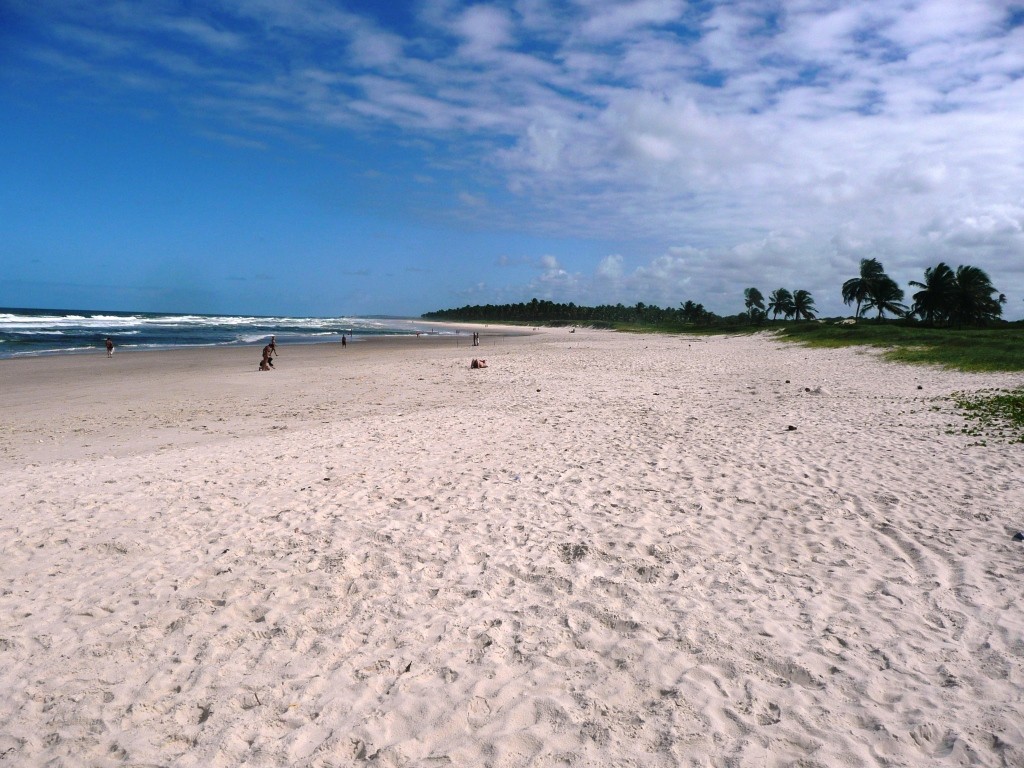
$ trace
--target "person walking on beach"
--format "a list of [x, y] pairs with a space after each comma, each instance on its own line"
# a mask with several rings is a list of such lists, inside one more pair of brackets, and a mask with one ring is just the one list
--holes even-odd
[[111, 338], [107, 337], [105, 341], [105, 346], [108, 358], [112, 357], [114, 348], [114, 344]]
[[347, 345], [346, 336], [343, 334], [341, 341], [342, 346], [344, 349]]

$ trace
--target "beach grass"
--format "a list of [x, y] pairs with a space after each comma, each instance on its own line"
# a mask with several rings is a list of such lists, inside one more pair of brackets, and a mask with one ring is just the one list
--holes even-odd
[[931, 364], [969, 372], [1024, 371], [1024, 328], [1018, 325], [981, 329], [942, 329], [918, 327], [899, 324], [862, 322], [854, 325], [808, 323], [790, 323], [778, 332], [781, 338], [813, 347], [869, 346], [884, 349], [884, 357], [891, 361], [915, 364]]
[[[894, 362], [933, 365], [968, 372], [1009, 372], [1024, 371], [1024, 328], [1021, 324], [983, 329], [942, 329], [918, 327], [901, 324], [864, 322], [848, 325], [831, 322], [790, 322], [781, 326], [774, 324], [705, 328], [690, 326], [683, 328], [657, 328], [659, 332], [699, 334], [750, 333], [762, 330], [774, 330], [780, 338], [816, 348], [863, 346], [883, 349], [883, 358]], [[987, 440], [1024, 444], [1024, 388], [1013, 390], [988, 390], [955, 393], [951, 399], [966, 420], [959, 431], [975, 438], [982, 444]], [[618, 330], [650, 333], [650, 327], [626, 326]]]
[[961, 433], [985, 440], [991, 439], [1013, 443], [1024, 443], [1024, 388], [1012, 389], [989, 389], [976, 392], [958, 392], [953, 394], [952, 399], [965, 418], [965, 424], [960, 428]]
[[896, 362], [937, 365], [967, 372], [1007, 372], [1024, 371], [1024, 325], [1019, 323], [995, 328], [971, 329], [928, 328], [895, 323], [876, 323], [869, 321], [844, 326], [835, 321], [817, 322], [769, 322], [759, 324], [667, 325], [610, 324], [619, 332], [701, 335], [741, 335], [767, 331], [776, 333], [780, 339], [818, 348], [865, 346], [883, 349], [883, 358]]
[[897, 323], [875, 323], [868, 320], [846, 326], [835, 322], [780, 322], [758, 324], [732, 324], [701, 326], [689, 324], [677, 326], [663, 325], [656, 326], [616, 324], [615, 329], [623, 332], [703, 335], [746, 334], [766, 331], [775, 332], [781, 339], [819, 348], [866, 346], [884, 349], [884, 358], [896, 362], [939, 365], [947, 368], [969, 372], [1005, 372], [1024, 371], [1024, 327], [1020, 324], [980, 329], [952, 329], [928, 328]]
[[[843, 325], [808, 323], [803, 325], [791, 324], [779, 333], [784, 338], [799, 342], [811, 347], [869, 346], [884, 349], [883, 357], [894, 362], [937, 365], [968, 372], [1007, 372], [1024, 371], [1024, 330], [1019, 326], [967, 330], [923, 328], [892, 324], [861, 323], [856, 325]], [[960, 430], [963, 434], [978, 438], [980, 443], [990, 440], [1024, 444], [1024, 387], [1015, 390], [997, 389], [955, 393], [951, 399], [966, 420]]]

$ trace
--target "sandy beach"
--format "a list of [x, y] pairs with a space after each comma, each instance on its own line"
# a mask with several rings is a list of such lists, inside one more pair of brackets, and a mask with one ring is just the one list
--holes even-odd
[[[482, 347], [436, 338], [282, 348], [273, 372], [257, 373], [254, 348], [0, 360], [4, 404], [0, 431], [0, 764], [16, 766], [837, 766], [1024, 765], [1024, 544], [1011, 539], [1024, 525], [1024, 446], [978, 441], [949, 430], [962, 422], [947, 398], [952, 392], [1022, 384], [1021, 375], [961, 373], [886, 363], [865, 350], [810, 350], [765, 336], [692, 338], [549, 329], [518, 338], [482, 326]], [[488, 369], [469, 370], [471, 357], [487, 358]]]

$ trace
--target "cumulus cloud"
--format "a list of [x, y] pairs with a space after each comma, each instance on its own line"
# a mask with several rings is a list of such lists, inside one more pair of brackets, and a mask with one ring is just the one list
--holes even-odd
[[613, 281], [620, 279], [623, 274], [623, 257], [617, 254], [613, 254], [605, 257], [599, 262], [596, 271], [598, 277]]
[[[218, 4], [217, 14], [157, 4], [143, 16], [124, 5], [14, 1], [14, 13], [43, 21], [50, 33], [35, 40], [32, 57], [95, 79], [99, 87], [124, 87], [126, 67], [149, 90], [170, 79], [181, 109], [206, 120], [215, 112], [222, 134], [260, 141], [266, 128], [355, 130], [429, 141], [431, 162], [453, 174], [495, 173], [526, 215], [518, 220], [539, 232], [615, 240], [617, 253], [575, 273], [541, 259], [537, 287], [621, 296], [632, 290], [644, 301], [741, 294], [744, 283], [814, 281], [835, 293], [865, 255], [879, 257], [891, 272], [915, 277], [940, 259], [980, 261], [1002, 291], [1024, 294], [1021, 207], [1024, 203], [1024, 25], [1020, 3], [985, 0], [885, 0], [837, 4], [831, 0], [734, 0], [691, 5], [680, 0], [478, 3], [449, 0], [416, 6], [418, 15], [402, 27], [314, 0]], [[485, 212], [504, 224], [499, 205]]]
[[499, 50], [512, 42], [512, 26], [510, 18], [504, 10], [494, 6], [482, 5], [473, 5], [464, 10], [455, 21], [455, 29], [463, 41], [461, 49], [462, 54], [475, 58], [488, 58], [496, 54]]

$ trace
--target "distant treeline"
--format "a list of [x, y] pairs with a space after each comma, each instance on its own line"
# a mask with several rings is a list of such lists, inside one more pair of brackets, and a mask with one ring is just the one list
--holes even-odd
[[[596, 327], [618, 325], [682, 325], [686, 324], [709, 325], [721, 322], [725, 319], [706, 310], [703, 305], [688, 301], [676, 308], [664, 308], [639, 302], [631, 307], [621, 304], [590, 307], [577, 305], [573, 303], [558, 303], [534, 298], [530, 302], [496, 305], [469, 305], [459, 308], [439, 310], [424, 314], [423, 318], [444, 321], [489, 322], [507, 322], [537, 324], [576, 324]], [[743, 314], [737, 317], [743, 321], [747, 321], [747, 315]]]
[[[743, 292], [745, 312], [723, 317], [707, 310], [701, 304], [688, 300], [675, 307], [663, 308], [641, 302], [630, 306], [620, 304], [591, 307], [534, 299], [525, 303], [497, 305], [469, 305], [459, 308], [434, 311], [423, 315], [426, 319], [477, 322], [506, 322], [553, 325], [562, 324], [581, 324], [593, 326], [685, 326], [721, 327], [765, 324], [769, 317], [809, 321], [818, 317], [813, 297], [808, 290], [779, 288], [771, 292], [767, 300], [757, 287], [748, 287]], [[910, 281], [910, 286], [919, 289], [913, 296], [913, 306], [903, 304], [905, 293], [885, 271], [878, 259], [861, 259], [859, 275], [842, 283], [842, 298], [846, 305], [856, 304], [855, 318], [863, 318], [869, 312], [876, 312], [876, 321], [881, 323], [887, 313], [909, 324], [951, 328], [980, 327], [1003, 323], [1001, 317], [1007, 296], [998, 293], [986, 272], [976, 266], [960, 265], [955, 271], [943, 262], [924, 270], [924, 282]]]

